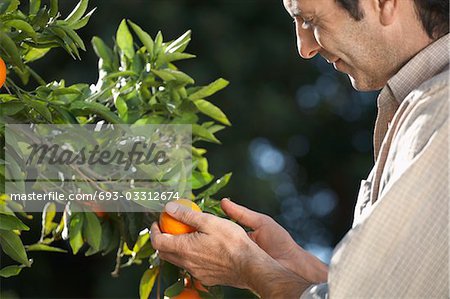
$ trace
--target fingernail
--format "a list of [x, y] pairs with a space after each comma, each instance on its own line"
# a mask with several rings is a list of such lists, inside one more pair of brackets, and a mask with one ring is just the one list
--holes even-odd
[[165, 209], [166, 212], [173, 214], [177, 211], [178, 207], [178, 205], [172, 202], [170, 202], [166, 204]]
[[231, 202], [231, 199], [229, 198], [224, 198], [221, 200], [226, 200]]

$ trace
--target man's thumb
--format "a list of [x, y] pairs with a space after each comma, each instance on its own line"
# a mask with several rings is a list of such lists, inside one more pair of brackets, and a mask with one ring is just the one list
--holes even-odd
[[200, 228], [202, 224], [202, 220], [205, 215], [205, 214], [195, 211], [177, 203], [173, 202], [170, 202], [166, 204], [164, 209], [169, 215], [178, 220], [197, 229], [201, 229]]

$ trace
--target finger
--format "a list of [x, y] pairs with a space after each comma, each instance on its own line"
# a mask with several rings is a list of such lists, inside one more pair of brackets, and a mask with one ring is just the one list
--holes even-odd
[[174, 202], [170, 202], [165, 205], [165, 210], [169, 215], [178, 220], [184, 223], [193, 227], [198, 231], [207, 232], [208, 228], [207, 222], [209, 222], [212, 215], [195, 211], [186, 207], [181, 205]]
[[152, 243], [153, 243], [153, 239], [157, 236], [162, 234], [160, 230], [159, 226], [157, 222], [153, 222], [151, 226], [150, 233], [150, 238]]
[[254, 232], [252, 231], [248, 231], [250, 232], [247, 232], [248, 237], [254, 242], [256, 243], [255, 236], [254, 237]]
[[178, 255], [173, 253], [167, 252], [159, 252], [159, 256], [161, 259], [166, 261], [178, 267], [186, 269], [185, 260], [183, 259]]
[[169, 251], [171, 252], [176, 251], [178, 244], [175, 236], [161, 232], [157, 222], [154, 222], [151, 227], [150, 236], [152, 246], [155, 250], [164, 251]]
[[162, 234], [160, 230], [159, 226], [157, 222], [153, 222], [151, 226], [150, 233], [150, 240], [154, 249], [159, 250], [159, 241], [160, 237]]
[[243, 206], [237, 204], [228, 199], [222, 199], [221, 206], [225, 213], [231, 218], [235, 220], [242, 225], [255, 229], [260, 226], [262, 221], [266, 215], [258, 213], [247, 208]]

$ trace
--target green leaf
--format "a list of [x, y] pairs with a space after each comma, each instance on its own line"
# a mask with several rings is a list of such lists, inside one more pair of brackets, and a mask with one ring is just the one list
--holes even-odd
[[213, 134], [226, 128], [226, 126], [219, 124], [214, 123], [216, 122], [210, 121], [208, 122], [206, 122], [202, 123], [202, 126], [207, 129], [207, 130]]
[[219, 200], [214, 200], [210, 198], [204, 198], [199, 204], [199, 205], [204, 212], [210, 213], [216, 215], [216, 216], [226, 218], [227, 216], [224, 212], [221, 207], [221, 201]]
[[4, 252], [13, 259], [20, 263], [30, 267], [30, 262], [28, 258], [21, 240], [18, 235], [11, 231], [4, 230], [0, 230], [0, 244]]
[[194, 113], [184, 112], [180, 115], [182, 116], [175, 117], [171, 122], [171, 123], [176, 124], [193, 124], [197, 122], [198, 120], [198, 116]]
[[136, 242], [133, 247], [133, 252], [138, 253], [148, 241], [150, 237], [150, 235], [148, 229], [143, 229], [139, 234], [139, 236]]
[[79, 54], [78, 47], [75, 43], [72, 38], [70, 38], [68, 34], [63, 28], [59, 26], [54, 25], [47, 29], [61, 39], [59, 42], [62, 47], [75, 59], [77, 59], [75, 58], [81, 59]]
[[12, 64], [20, 69], [24, 70], [24, 65], [22, 61], [20, 56], [20, 52], [17, 47], [15, 43], [7, 34], [0, 30], [0, 50], [4, 50], [5, 52], [10, 58]]
[[13, 11], [17, 10], [18, 6], [20, 5], [20, 1], [18, 0], [5, 0], [1, 2], [0, 3], [0, 14], [8, 13]]
[[206, 158], [202, 157], [203, 158], [198, 158], [197, 161], [197, 167], [200, 171], [201, 172], [206, 173], [204, 172], [208, 172], [208, 160]]
[[150, 35], [139, 27], [139, 26], [134, 23], [130, 21], [128, 21], [128, 22], [140, 40], [147, 50], [148, 53], [152, 55], [153, 54], [154, 42]]
[[137, 77], [138, 75], [133, 71], [119, 71], [121, 72], [116, 72], [112, 73], [105, 77], [105, 79], [109, 80], [110, 79], [114, 79], [120, 77], [126, 77], [133, 76]]
[[22, 20], [16, 19], [12, 19], [14, 20], [5, 21], [5, 25], [27, 33], [30, 36], [34, 38], [36, 37], [36, 33], [33, 28], [30, 24]]
[[0, 277], [7, 278], [18, 275], [25, 266], [23, 265], [12, 265], [2, 268], [0, 271]]
[[49, 12], [46, 7], [42, 7], [39, 11], [32, 19], [32, 23], [33, 27], [38, 28], [44, 28], [49, 24], [50, 16]]
[[192, 185], [191, 183], [192, 189], [198, 189], [210, 183], [214, 178], [214, 176], [206, 172], [202, 172], [194, 171], [192, 173]]
[[16, 161], [9, 153], [5, 153], [5, 161], [8, 161], [5, 167], [5, 169], [9, 175], [8, 177], [16, 180], [16, 184], [15, 182], [17, 188], [21, 193], [25, 193], [25, 186], [24, 179], [25, 181], [25, 176], [22, 170], [22, 169]]
[[153, 254], [155, 253], [155, 251], [152, 247], [151, 242], [147, 242], [141, 247], [139, 251], [136, 255], [136, 259], [145, 259], [149, 257]]
[[177, 81], [181, 84], [194, 84], [195, 82], [191, 77], [184, 73], [180, 71], [169, 69], [164, 69], [158, 70], [152, 69], [151, 71], [163, 80], [167, 82], [172, 81]]
[[51, 48], [30, 48], [30, 49], [26, 54], [24, 57], [24, 61], [27, 63], [37, 60], [43, 57]]
[[201, 198], [208, 197], [215, 194], [221, 189], [227, 185], [232, 175], [232, 173], [227, 173], [222, 177], [214, 182], [210, 187], [203, 192], [198, 195], [197, 198]]
[[24, 230], [28, 231], [29, 227], [27, 226], [18, 218], [16, 216], [4, 214], [0, 214], [0, 229], [5, 230]]
[[194, 103], [196, 105], [200, 112], [211, 117], [212, 118], [224, 124], [229, 126], [231, 124], [225, 114], [218, 107], [211, 103], [205, 100], [201, 99], [197, 100], [195, 100]]
[[82, 17], [86, 10], [88, 6], [88, 0], [80, 0], [80, 1], [77, 5], [65, 20], [68, 24], [71, 24], [78, 21]]
[[221, 142], [210, 132], [205, 128], [197, 124], [193, 124], [192, 127], [192, 131], [193, 135], [197, 136], [201, 138], [214, 143], [221, 144]]
[[41, 244], [37, 243], [38, 244], [34, 244], [26, 246], [26, 250], [29, 251], [41, 251], [54, 252], [67, 253], [67, 250], [66, 250], [59, 248], [50, 246], [45, 244]]
[[1, 113], [0, 114], [3, 116], [8, 116], [13, 115], [21, 111], [25, 106], [23, 102], [16, 100], [12, 100], [14, 101], [9, 101], [5, 103], [0, 103], [0, 109]]
[[82, 231], [84, 218], [82, 213], [73, 213], [73, 215], [70, 222], [70, 226], [69, 230], [70, 240], [69, 242], [72, 249], [74, 255], [78, 253], [79, 249], [83, 246], [83, 240]]
[[0, 105], [2, 105], [7, 102], [10, 101], [14, 100], [18, 100], [17, 96], [8, 94], [0, 94]]
[[61, 117], [64, 121], [65, 123], [74, 124], [78, 124], [78, 120], [70, 113], [69, 113], [65, 107], [54, 107], [54, 110], [58, 113], [59, 113]]
[[154, 49], [154, 55], [157, 56], [161, 52], [163, 44], [163, 36], [161, 31], [158, 31], [158, 32], [155, 38]]
[[112, 66], [113, 57], [113, 53], [111, 49], [107, 46], [101, 38], [94, 36], [92, 39], [92, 44], [95, 52], [97, 56], [103, 60], [108, 66]]
[[135, 52], [133, 44], [133, 38], [130, 32], [126, 23], [126, 22], [125, 18], [120, 24], [116, 36], [116, 41], [118, 46], [122, 51], [130, 60], [133, 59]]
[[27, 101], [27, 104], [33, 108], [40, 114], [49, 122], [52, 122], [52, 115], [46, 104], [36, 100], [31, 100]]
[[120, 96], [120, 95], [116, 97], [114, 103], [117, 109], [117, 111], [119, 115], [119, 117], [125, 120], [127, 119], [128, 106], [127, 105], [124, 99]]
[[[112, 251], [118, 247], [120, 242], [120, 231], [118, 227], [119, 226], [114, 225], [112, 228], [112, 233], [109, 239], [110, 240], [105, 240], [105, 242], [108, 241], [106, 245], [105, 244], [105, 249], [103, 249], [103, 251], [102, 255], [105, 255]], [[105, 231], [104, 228], [103, 231]]]
[[195, 156], [200, 157], [206, 153], [207, 151], [206, 149], [200, 148], [192, 147], [192, 154]]
[[166, 119], [164, 117], [156, 115], [148, 115], [150, 116], [146, 116], [140, 119], [135, 122], [136, 125], [151, 124], [159, 124], [163, 123]]
[[83, 41], [80, 37], [74, 30], [70, 28], [65, 26], [60, 26], [78, 47], [85, 51], [86, 51], [86, 49]]
[[38, 13], [39, 9], [40, 9], [41, 1], [42, 0], [29, 0], [30, 4], [29, 13], [30, 15]]
[[45, 206], [43, 210], [42, 217], [42, 224], [41, 222], [42, 228], [42, 232], [41, 239], [52, 232], [54, 228], [53, 221], [53, 220], [56, 215], [56, 207], [55, 203], [48, 202]]
[[[113, 236], [112, 233], [112, 229], [110, 224], [109, 221], [102, 221], [101, 223], [102, 231], [102, 235], [100, 245], [100, 250], [103, 251], [107, 249], [109, 244], [110, 243]], [[92, 248], [93, 247], [89, 248], [92, 249]]]
[[101, 241], [102, 235], [102, 231], [101, 224], [99, 220], [95, 214], [90, 212], [86, 212], [85, 215], [85, 220], [86, 222], [83, 227], [83, 234], [87, 240], [88, 244], [95, 250], [99, 250], [100, 248]]
[[207, 97], [226, 87], [229, 83], [227, 80], [220, 78], [219, 79], [204, 87], [200, 89], [189, 95], [189, 98], [192, 100], [202, 99]]
[[151, 269], [147, 269], [143, 274], [140, 281], [139, 291], [140, 299], [145, 299], [149, 298], [151, 291], [152, 290], [157, 276], [159, 272], [157, 267]]
[[170, 298], [174, 297], [180, 294], [184, 289], [184, 283], [180, 280], [178, 280], [178, 281], [167, 288], [164, 292], [164, 296], [166, 296]]
[[55, 17], [58, 13], [58, 1], [60, 0], [50, 0], [50, 7], [49, 16], [51, 17]]
[[181, 36], [172, 42], [168, 44], [166, 49], [166, 53], [183, 52], [186, 48], [191, 39], [191, 30], [188, 30]]
[[82, 93], [81, 91], [75, 88], [70, 87], [68, 88], [59, 88], [52, 91], [53, 96], [58, 96], [72, 94], [81, 95]]
[[165, 70], [158, 70], [152, 69], [151, 71], [159, 77], [164, 81], [167, 81], [165, 82], [176, 80], [176, 78], [169, 72]]
[[77, 30], [82, 28], [87, 25], [88, 21], [89, 23], [90, 18], [92, 15], [96, 10], [96, 7], [89, 12], [82, 18], [78, 21], [69, 25], [70, 28], [74, 30]]
[[180, 53], [177, 52], [173, 53], [169, 53], [159, 58], [165, 63], [167, 63], [180, 60], [195, 58], [196, 56], [192, 54], [184, 53]]
[[87, 102], [77, 101], [72, 103], [70, 107], [70, 111], [74, 113], [78, 112], [82, 115], [96, 114], [103, 117], [106, 120], [112, 123], [122, 123], [122, 121], [117, 115], [112, 112], [106, 107], [99, 103], [95, 102]]

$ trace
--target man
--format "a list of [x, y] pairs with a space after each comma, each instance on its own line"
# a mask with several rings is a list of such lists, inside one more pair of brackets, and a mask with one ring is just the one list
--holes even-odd
[[449, 87], [448, 83], [449, 71], [449, 0], [284, 0], [284, 6], [295, 21], [299, 55], [307, 59], [319, 54], [340, 71], [346, 73], [356, 90], [377, 90], [383, 88], [378, 99], [378, 114], [374, 135], [375, 165], [368, 178], [362, 182], [358, 197], [353, 227], [335, 249], [330, 269], [295, 243], [284, 229], [268, 216], [260, 214], [223, 199], [222, 208], [231, 218], [253, 230], [250, 235], [233, 222], [210, 215], [191, 212], [175, 204], [167, 204], [166, 211], [181, 221], [196, 227], [199, 232], [178, 236], [162, 234], [156, 223], [152, 225], [151, 237], [154, 248], [158, 249], [161, 257], [186, 269], [206, 285], [221, 284], [250, 289], [263, 298], [403, 298], [448, 298], [448, 227], [449, 181], [448, 175]]

